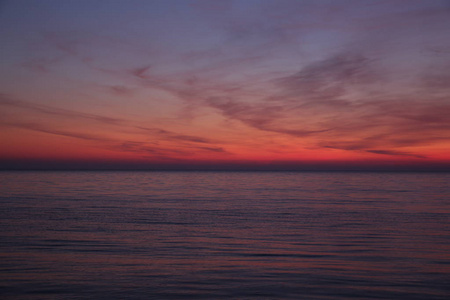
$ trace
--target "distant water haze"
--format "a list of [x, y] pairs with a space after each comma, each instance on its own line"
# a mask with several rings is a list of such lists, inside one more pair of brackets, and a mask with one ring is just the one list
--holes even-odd
[[5, 299], [373, 299], [450, 299], [450, 174], [446, 173], [232, 172], [25, 172], [0, 172], [0, 298]]

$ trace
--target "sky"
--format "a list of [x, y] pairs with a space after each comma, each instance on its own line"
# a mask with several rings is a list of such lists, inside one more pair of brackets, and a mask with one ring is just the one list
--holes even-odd
[[7, 0], [0, 3], [0, 169], [66, 168], [185, 169], [376, 170], [450, 170], [450, 0], [341, 0], [325, 1], [249, 0], [227, 1], [200, 0], [128, 1], [43, 0], [37, 1]]

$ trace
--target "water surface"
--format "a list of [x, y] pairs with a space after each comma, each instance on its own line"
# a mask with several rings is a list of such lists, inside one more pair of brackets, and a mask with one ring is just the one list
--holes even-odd
[[450, 173], [387, 173], [181, 172], [0, 172], [0, 298], [5, 299], [450, 299]]

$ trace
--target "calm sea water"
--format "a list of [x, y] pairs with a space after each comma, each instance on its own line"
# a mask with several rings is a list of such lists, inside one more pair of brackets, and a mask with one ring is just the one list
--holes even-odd
[[450, 173], [365, 173], [137, 172], [0, 172], [0, 298], [5, 299], [450, 299]]

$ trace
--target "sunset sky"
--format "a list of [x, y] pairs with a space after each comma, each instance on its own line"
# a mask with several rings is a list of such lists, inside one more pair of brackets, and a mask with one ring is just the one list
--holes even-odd
[[0, 168], [114, 168], [165, 169], [169, 168], [266, 169], [450, 169], [450, 1], [429, 0], [273, 1], [238, 0], [232, 1], [192, 0], [112, 1], [11, 0], [0, 2]]

